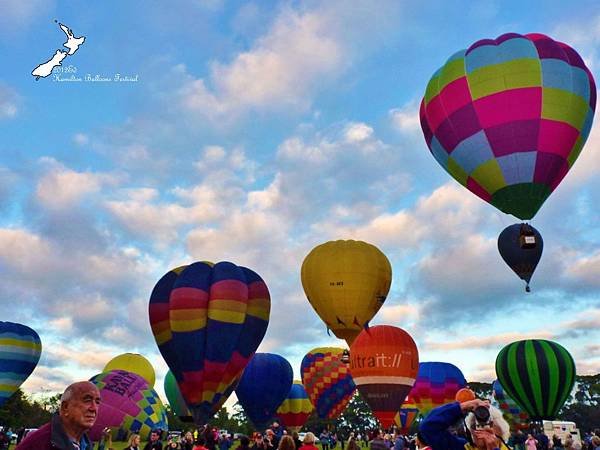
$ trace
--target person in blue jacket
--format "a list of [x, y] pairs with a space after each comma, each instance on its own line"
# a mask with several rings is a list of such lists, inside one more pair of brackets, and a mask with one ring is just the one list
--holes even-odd
[[[510, 450], [505, 442], [510, 436], [509, 426], [498, 409], [490, 405], [488, 401], [477, 399], [460, 403], [455, 402], [441, 406], [430, 411], [420, 425], [420, 433], [433, 450]], [[449, 428], [464, 418], [470, 441], [453, 434], [449, 430]], [[473, 412], [477, 407], [481, 411], [478, 407], [485, 407], [488, 411], [487, 420], [481, 421], [481, 413], [477, 419]]]

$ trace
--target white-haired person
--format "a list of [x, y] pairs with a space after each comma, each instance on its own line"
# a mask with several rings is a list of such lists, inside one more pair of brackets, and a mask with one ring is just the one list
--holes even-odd
[[[490, 405], [488, 401], [476, 399], [460, 403], [455, 402], [433, 409], [421, 423], [419, 429], [420, 433], [432, 450], [510, 450], [505, 441], [510, 437], [509, 425], [503, 417], [501, 411]], [[464, 417], [467, 432], [470, 436], [470, 441], [451, 433], [448, 428], [452, 426]], [[473, 413], [477, 409], [477, 416]]]

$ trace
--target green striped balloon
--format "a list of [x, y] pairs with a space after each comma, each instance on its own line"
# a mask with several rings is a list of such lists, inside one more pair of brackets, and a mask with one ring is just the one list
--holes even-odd
[[496, 373], [498, 379], [505, 390], [515, 401], [533, 420], [554, 419], [562, 406], [569, 396], [575, 381], [575, 366], [573, 358], [565, 348], [554, 342], [546, 340], [523, 340], [509, 344], [501, 350], [496, 359]]

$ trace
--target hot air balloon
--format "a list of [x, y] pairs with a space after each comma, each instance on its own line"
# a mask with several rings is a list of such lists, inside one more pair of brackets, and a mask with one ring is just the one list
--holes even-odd
[[156, 377], [154, 369], [149, 361], [145, 357], [140, 354], [129, 353], [125, 353], [115, 357], [108, 362], [103, 369], [102, 372], [107, 372], [113, 370], [123, 370], [138, 374], [147, 381], [149, 386], [153, 389]]
[[338, 338], [347, 340], [348, 346], [383, 305], [391, 285], [391, 266], [387, 258], [377, 247], [362, 241], [340, 240], [324, 243], [314, 248], [303, 261], [301, 272], [302, 285], [309, 302], [326, 325]]
[[98, 387], [102, 399], [96, 421], [89, 433], [91, 440], [99, 440], [105, 427], [118, 429], [117, 435], [130, 432], [139, 434], [145, 438], [153, 430], [157, 429], [168, 430], [166, 411], [158, 395], [140, 375], [122, 370], [114, 370], [98, 374], [89, 380]]
[[514, 224], [504, 229], [498, 237], [498, 249], [503, 259], [506, 263], [520, 278], [526, 282], [526, 291], [530, 292], [529, 283], [542, 254], [543, 248], [543, 239], [537, 230], [529, 224]]
[[498, 380], [508, 395], [529, 415], [532, 420], [553, 420], [562, 406], [569, 396], [575, 381], [575, 365], [572, 357], [565, 348], [554, 342], [546, 340], [523, 340], [509, 344], [501, 350], [496, 359], [496, 372]]
[[185, 422], [189, 422], [193, 421], [191, 414], [180, 391], [173, 373], [169, 370], [166, 375], [164, 381], [164, 391], [172, 411], [177, 415], [179, 419]]
[[0, 407], [15, 392], [34, 370], [40, 358], [42, 347], [40, 339], [37, 333], [29, 327], [21, 324], [9, 322], [0, 322]]
[[498, 380], [494, 380], [492, 384], [493, 394], [494, 399], [497, 403], [500, 410], [502, 411], [505, 418], [514, 429], [519, 429], [524, 430], [529, 428], [529, 416], [518, 406], [514, 400], [507, 395]]
[[460, 369], [450, 363], [442, 362], [424, 362], [419, 364], [419, 369], [416, 381], [410, 393], [422, 416], [426, 416], [430, 410], [441, 405], [455, 401], [455, 396], [458, 391], [466, 386], [466, 381]]
[[431, 152], [440, 165], [454, 178], [473, 193], [502, 211], [524, 220], [531, 219], [567, 173], [581, 152], [591, 128], [596, 104], [596, 87], [592, 74], [574, 49], [545, 35], [507, 33], [495, 39], [481, 40], [451, 56], [429, 81], [420, 109], [420, 118], [424, 137]]
[[455, 395], [455, 400], [460, 403], [476, 399], [476, 395], [475, 394], [471, 389], [467, 388], [463, 388], [459, 390], [458, 390], [456, 394]]
[[320, 419], [333, 419], [342, 413], [351, 399], [356, 389], [347, 364], [341, 361], [344, 350], [340, 348], [326, 347], [313, 349], [305, 355], [301, 363], [301, 374], [303, 384]]
[[354, 341], [350, 349], [350, 370], [353, 379], [361, 395], [370, 407], [383, 428], [390, 428], [394, 422], [394, 417], [414, 384], [419, 368], [418, 350], [412, 337], [405, 331], [399, 328], [387, 325], [378, 325], [362, 331]]
[[161, 353], [176, 379], [182, 395], [194, 418], [195, 424], [204, 425], [215, 414], [233, 391], [243, 370], [263, 338], [268, 324], [270, 309], [270, 298], [268, 289], [261, 277], [250, 269], [227, 262], [212, 263], [197, 262], [187, 266], [174, 269], [162, 277], [155, 286], [150, 298], [149, 315], [153, 333]]
[[399, 430], [401, 434], [406, 435], [408, 434], [411, 426], [414, 421], [417, 417], [419, 413], [419, 411], [413, 399], [409, 395], [405, 400], [402, 405], [398, 412], [394, 417], [394, 421]]
[[275, 416], [277, 409], [287, 397], [293, 382], [293, 370], [289, 362], [280, 355], [269, 353], [256, 353], [246, 367], [235, 391], [236, 395], [246, 414], [257, 429], [264, 429]]
[[314, 408], [304, 387], [300, 380], [294, 380], [290, 390], [286, 398], [282, 403], [277, 410], [277, 416], [288, 430], [292, 432], [299, 432], [307, 421]]

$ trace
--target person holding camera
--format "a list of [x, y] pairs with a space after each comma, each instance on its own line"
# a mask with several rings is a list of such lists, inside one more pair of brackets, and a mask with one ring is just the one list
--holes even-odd
[[[510, 450], [505, 442], [510, 436], [509, 426], [498, 409], [490, 405], [488, 401], [475, 399], [460, 403], [455, 402], [441, 406], [432, 410], [422, 422], [420, 426], [420, 433], [433, 450]], [[467, 440], [451, 433], [448, 429], [463, 417], [467, 433]]]

